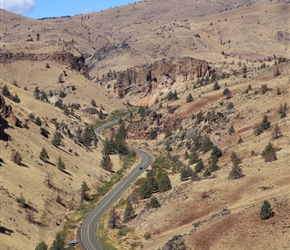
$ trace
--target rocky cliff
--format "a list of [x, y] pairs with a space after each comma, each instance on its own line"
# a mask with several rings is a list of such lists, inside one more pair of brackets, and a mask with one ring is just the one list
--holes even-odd
[[113, 88], [113, 93], [117, 95], [120, 98], [125, 98], [132, 103], [137, 104], [135, 99], [137, 96], [139, 101], [144, 100], [145, 97], [150, 105], [150, 101], [169, 89], [176, 83], [183, 83], [194, 80], [201, 77], [211, 76], [214, 71], [205, 60], [200, 60], [189, 57], [183, 57], [185, 58], [168, 60], [163, 59], [149, 65], [136, 66], [120, 72], [111, 71], [104, 75], [99, 79], [100, 85], [108, 89]]
[[14, 61], [22, 61], [26, 60], [31, 61], [39, 61], [50, 60], [67, 66], [75, 70], [80, 72], [85, 76], [88, 78], [88, 68], [85, 64], [85, 58], [82, 56], [76, 56], [72, 53], [68, 51], [59, 51], [52, 53], [36, 53], [30, 52], [32, 53], [24, 52], [13, 52], [8, 51], [4, 52], [0, 52], [0, 64], [11, 63]]

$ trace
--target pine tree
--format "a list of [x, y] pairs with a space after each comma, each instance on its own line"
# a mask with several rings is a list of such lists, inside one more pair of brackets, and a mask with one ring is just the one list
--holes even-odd
[[247, 69], [246, 64], [243, 68], [243, 74], [246, 74], [247, 73]]
[[155, 175], [148, 175], [146, 179], [146, 183], [147, 181], [151, 191], [151, 193], [158, 192], [159, 190], [158, 182], [157, 181], [155, 177], [153, 176]]
[[173, 100], [177, 100], [178, 98], [176, 88], [173, 94]]
[[47, 250], [48, 248], [48, 247], [44, 241], [40, 242], [36, 247], [35, 250]]
[[181, 181], [186, 180], [187, 180], [192, 176], [193, 172], [193, 170], [188, 166], [184, 167], [181, 169], [180, 177]]
[[114, 229], [120, 227], [120, 217], [118, 213], [117, 212], [115, 207], [114, 207], [110, 210], [108, 224], [109, 228]]
[[91, 100], [91, 105], [94, 107], [96, 107], [96, 103], [94, 99]]
[[264, 158], [265, 162], [271, 162], [277, 160], [276, 154], [276, 150], [274, 149], [272, 144], [269, 141], [269, 143], [265, 148], [263, 152], [261, 154], [262, 157]]
[[86, 201], [88, 197], [87, 198], [88, 194], [87, 196], [87, 190], [88, 192], [89, 188], [86, 182], [84, 181], [83, 180], [81, 187], [81, 200], [85, 199]]
[[37, 115], [36, 121], [35, 119], [35, 124], [39, 126], [43, 125], [42, 124], [42, 123], [39, 117]]
[[152, 192], [151, 191], [151, 187], [150, 187], [148, 182], [146, 181], [147, 180], [143, 181], [139, 188], [139, 195], [141, 199], [143, 199], [151, 197]]
[[207, 168], [204, 173], [203, 176], [206, 177], [210, 176], [211, 174], [210, 170]]
[[22, 157], [20, 153], [17, 151], [12, 151], [11, 156], [11, 160], [18, 165], [21, 165], [22, 161]]
[[63, 234], [59, 233], [57, 233], [56, 238], [53, 242], [52, 247], [51, 245], [50, 250], [63, 250], [65, 246], [65, 236]]
[[112, 163], [110, 156], [107, 154], [103, 154], [101, 162], [101, 167], [106, 170], [109, 171], [113, 170], [112, 169], [113, 164]]
[[278, 125], [276, 124], [272, 132], [272, 140], [275, 140], [282, 136], [282, 134]]
[[155, 196], [152, 196], [150, 199], [148, 206], [152, 208], [157, 208], [161, 206], [158, 200]]
[[266, 129], [270, 128], [271, 125], [269, 121], [268, 120], [267, 116], [265, 114], [263, 118], [263, 119], [260, 126], [261, 126], [262, 130], [266, 130]]
[[218, 159], [219, 158], [223, 155], [221, 150], [216, 146], [214, 146], [212, 150], [211, 156], [215, 155]]
[[195, 172], [197, 173], [201, 171], [203, 168], [204, 170], [204, 165], [202, 159], [200, 158], [195, 167]]
[[213, 144], [213, 143], [210, 139], [209, 137], [205, 137], [205, 138], [202, 143], [201, 146], [201, 150], [204, 152], [206, 152], [212, 149], [214, 145]]
[[240, 164], [234, 164], [232, 167], [231, 171], [229, 173], [229, 179], [238, 179], [243, 177], [244, 175], [242, 174], [242, 170], [240, 166], [238, 165]]
[[193, 98], [191, 93], [190, 92], [186, 98], [186, 102], [188, 103], [193, 101]]
[[4, 85], [2, 89], [2, 93], [5, 97], [9, 97], [10, 95], [10, 91], [8, 89], [7, 85]]
[[59, 156], [58, 160], [56, 164], [60, 171], [61, 170], [65, 170], [65, 165], [60, 156]]
[[157, 179], [158, 183], [158, 188], [160, 192], [165, 192], [172, 189], [172, 187], [170, 179], [166, 173], [163, 173], [159, 175]]
[[131, 202], [128, 199], [127, 204], [124, 212], [124, 216], [123, 221], [126, 222], [127, 222], [133, 218], [134, 218], [135, 214], [135, 212]]
[[268, 219], [274, 216], [274, 212], [273, 212], [270, 204], [268, 200], [265, 200], [263, 203], [263, 204], [260, 211], [260, 218], [263, 220]]
[[220, 89], [220, 87], [217, 81], [216, 81], [213, 86], [213, 90], [215, 91]]
[[48, 153], [47, 152], [45, 148], [43, 147], [40, 153], [40, 159], [45, 162], [49, 159]]
[[57, 131], [55, 131], [54, 136], [52, 140], [52, 144], [56, 147], [60, 146], [62, 141], [62, 137], [60, 133]]
[[219, 168], [218, 164], [217, 166], [218, 158], [215, 154], [212, 154], [209, 160], [208, 170], [211, 172], [217, 171]]
[[199, 158], [199, 157], [196, 147], [193, 147], [191, 150], [189, 157], [189, 164], [194, 164], [198, 162]]
[[235, 131], [233, 124], [231, 124], [231, 125], [228, 131], [229, 131], [229, 134], [231, 135], [236, 132]]

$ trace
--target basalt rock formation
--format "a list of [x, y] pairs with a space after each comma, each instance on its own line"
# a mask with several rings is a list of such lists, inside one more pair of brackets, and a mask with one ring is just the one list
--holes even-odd
[[113, 92], [120, 98], [126, 97], [127, 100], [138, 97], [143, 98], [147, 97], [153, 94], [162, 94], [163, 90], [170, 88], [175, 83], [181, 83], [191, 81], [197, 78], [211, 76], [214, 71], [205, 60], [201, 60], [189, 57], [185, 57], [180, 59], [164, 60], [166, 59], [161, 60], [149, 65], [136, 66], [120, 72], [111, 71], [99, 79], [100, 85], [105, 87], [108, 89], [113, 88]]
[[67, 66], [74, 70], [78, 71], [88, 78], [89, 77], [88, 72], [88, 68], [85, 64], [85, 58], [82, 56], [75, 56], [74, 54], [67, 51], [60, 51], [52, 53], [30, 53], [18, 52], [14, 52], [6, 51], [8, 52], [4, 52], [0, 53], [0, 63], [10, 63], [14, 61], [22, 61], [26, 60], [31, 61], [38, 61], [51, 60], [56, 62]]

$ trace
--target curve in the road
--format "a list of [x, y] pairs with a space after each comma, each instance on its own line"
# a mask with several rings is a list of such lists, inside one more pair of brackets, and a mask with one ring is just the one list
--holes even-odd
[[[87, 250], [103, 250], [101, 247], [96, 234], [97, 226], [99, 220], [104, 213], [122, 194], [130, 185], [153, 161], [153, 157], [144, 151], [135, 148], [129, 147], [130, 149], [134, 151], [139, 155], [140, 155], [142, 159], [140, 163], [122, 180], [118, 183], [116, 187], [108, 193], [105, 197], [94, 209], [86, 218], [82, 224], [80, 231], [80, 238], [83, 245]], [[112, 126], [118, 122], [118, 120], [107, 123], [101, 126], [96, 129], [96, 133], [100, 134], [102, 130], [108, 127]]]

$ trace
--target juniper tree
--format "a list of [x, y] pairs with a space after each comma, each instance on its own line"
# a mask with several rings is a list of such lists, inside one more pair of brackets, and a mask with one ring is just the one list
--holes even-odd
[[220, 89], [220, 87], [217, 81], [216, 81], [213, 86], [213, 90], [215, 91]]
[[36, 246], [35, 250], [47, 250], [48, 248], [48, 247], [44, 241], [42, 241]]
[[88, 197], [87, 192], [89, 189], [89, 188], [86, 182], [84, 181], [83, 180], [81, 187], [81, 201], [85, 200], [83, 199], [88, 200]]
[[193, 147], [191, 150], [190, 154], [189, 155], [189, 164], [193, 164], [197, 162], [198, 162], [199, 158], [199, 157], [196, 147]]
[[160, 173], [158, 177], [157, 175], [158, 188], [160, 192], [165, 192], [172, 189], [172, 187], [170, 179], [166, 173], [161, 173], [161, 175]]
[[62, 141], [62, 137], [60, 133], [57, 131], [55, 131], [52, 141], [52, 144], [56, 147], [60, 146]]
[[35, 119], [35, 124], [39, 126], [43, 125], [42, 124], [41, 120], [37, 115], [36, 121]]
[[273, 212], [270, 204], [268, 200], [265, 200], [263, 203], [263, 204], [260, 211], [260, 218], [263, 220], [268, 219], [274, 216], [274, 212]]
[[181, 181], [186, 180], [187, 180], [192, 176], [193, 172], [193, 171], [189, 166], [185, 166], [187, 167], [184, 167], [181, 169], [180, 176]]
[[65, 170], [65, 165], [60, 156], [59, 156], [58, 160], [56, 164], [60, 171], [61, 170]]
[[190, 92], [186, 98], [186, 102], [188, 103], [193, 101], [193, 98], [191, 93]]
[[209, 137], [205, 137], [201, 145], [201, 150], [204, 152], [206, 152], [212, 149], [213, 147], [213, 143], [210, 139]]
[[274, 128], [273, 127], [272, 136], [272, 140], [275, 140], [282, 136], [282, 134], [278, 125], [276, 124]]
[[45, 148], [43, 147], [40, 153], [40, 159], [45, 162], [49, 159], [49, 156]]
[[242, 170], [240, 166], [238, 165], [240, 164], [233, 164], [231, 171], [229, 173], [229, 179], [238, 179], [244, 176], [242, 173]]
[[267, 116], [265, 114], [261, 123], [261, 128], [264, 130], [268, 129], [268, 127], [269, 129], [271, 125], [269, 121], [268, 120]]
[[155, 196], [152, 196], [150, 199], [149, 204], [148, 202], [148, 207], [155, 208], [157, 208], [161, 206], [158, 200]]
[[123, 221], [126, 222], [127, 222], [133, 218], [134, 218], [135, 214], [135, 211], [133, 207], [131, 202], [128, 199], [127, 204], [124, 212], [124, 216]]
[[109, 213], [109, 217], [108, 224], [109, 228], [113, 229], [121, 227], [120, 226], [120, 217], [114, 206], [110, 211]]
[[264, 158], [265, 162], [271, 162], [277, 160], [276, 154], [276, 150], [274, 149], [272, 144], [269, 142], [268, 144], [263, 151], [262, 150], [261, 156]]
[[53, 242], [52, 247], [51, 245], [50, 250], [63, 250], [65, 247], [65, 236], [63, 234], [59, 233], [57, 233], [55, 240]]
[[203, 168], [204, 170], [204, 165], [202, 159], [200, 158], [195, 167], [195, 172], [197, 173], [201, 171]]
[[18, 165], [21, 165], [22, 161], [22, 157], [20, 153], [17, 151], [12, 151], [11, 156], [11, 160]]
[[110, 156], [107, 154], [103, 154], [101, 162], [101, 167], [106, 170], [109, 171], [113, 170], [112, 169], [113, 164], [112, 163]]

